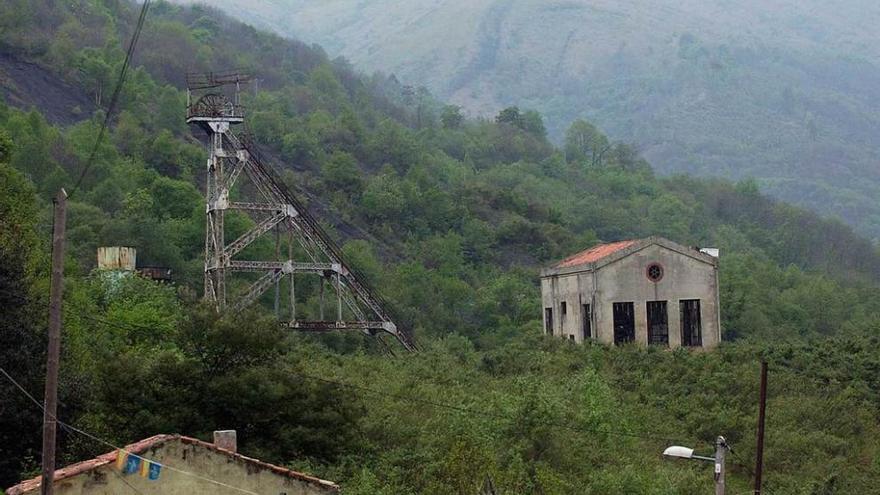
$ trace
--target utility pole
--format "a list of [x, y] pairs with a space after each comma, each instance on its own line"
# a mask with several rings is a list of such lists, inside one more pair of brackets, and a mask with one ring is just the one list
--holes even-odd
[[67, 193], [62, 188], [53, 201], [54, 207], [52, 262], [49, 314], [47, 359], [44, 406], [41, 495], [52, 495], [54, 479], [57, 419], [57, 401], [62, 315], [63, 280]]
[[760, 391], [758, 423], [755, 474], [754, 495], [760, 495], [762, 492], [762, 481], [763, 459], [764, 440], [765, 428], [765, 419], [767, 384], [767, 380], [768, 366], [766, 361], [761, 361]]
[[725, 439], [722, 435], [716, 438], [716, 448], [714, 462], [715, 490], [715, 495], [725, 495], [725, 477], [726, 473], [725, 464], [725, 458], [728, 447]]

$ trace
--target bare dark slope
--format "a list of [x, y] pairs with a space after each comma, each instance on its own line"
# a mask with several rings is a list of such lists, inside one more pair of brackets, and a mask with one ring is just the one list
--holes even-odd
[[50, 70], [36, 63], [25, 60], [6, 50], [0, 49], [0, 93], [3, 99], [8, 105], [24, 109], [36, 108], [52, 123], [66, 125], [88, 118], [96, 108], [92, 100], [79, 88], [65, 82]]

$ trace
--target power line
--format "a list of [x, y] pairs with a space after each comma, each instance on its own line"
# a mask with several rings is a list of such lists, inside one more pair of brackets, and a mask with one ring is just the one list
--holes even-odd
[[[251, 495], [259, 495], [258, 493], [237, 487], [209, 478], [162, 463], [156, 462], [132, 452], [130, 452], [112, 443], [58, 419], [56, 416], [51, 417], [64, 429], [78, 434], [130, 456], [136, 457], [142, 461], [148, 461], [160, 465], [162, 468], [185, 475], [220, 486]], [[32, 402], [40, 409], [45, 412], [44, 406], [4, 369], [0, 366], [0, 372], [20, 391]]]
[[[290, 373], [303, 378], [371, 394], [395, 399], [401, 401], [416, 403], [442, 409], [468, 414], [509, 420], [514, 418], [507, 414], [470, 408], [432, 400], [381, 391], [372, 388], [308, 374], [303, 372], [291, 370]], [[626, 431], [583, 427], [566, 423], [551, 421], [540, 421], [542, 425], [552, 426], [582, 433], [598, 434], [642, 439], [647, 440], [662, 441], [668, 444], [674, 443], [671, 435], [666, 436], [647, 432], [630, 432]], [[92, 316], [82, 312], [77, 312], [80, 316], [93, 321], [126, 330], [134, 329], [155, 330], [154, 328], [128, 323], [120, 324]], [[731, 450], [732, 455], [739, 461], [736, 465], [746, 471], [750, 477], [754, 477], [754, 472], [740, 457], [735, 451]], [[771, 493], [765, 486], [764, 493]]]
[[[291, 370], [291, 373], [301, 377], [363, 392], [411, 402], [454, 411], [503, 419], [513, 419], [509, 415], [468, 408], [426, 399], [418, 398], [405, 395], [389, 393], [358, 385], [330, 379]], [[644, 439], [661, 440], [667, 443], [673, 443], [673, 436], [663, 436], [658, 434], [627, 432], [617, 430], [585, 428], [565, 423], [544, 421], [543, 424], [585, 433], [602, 434]], [[77, 312], [78, 315], [96, 322], [127, 330], [133, 329], [156, 330], [153, 328], [129, 323], [119, 324], [83, 313]]]
[[117, 105], [118, 101], [134, 51], [140, 36], [151, 0], [144, 0], [136, 26], [131, 39], [122, 65], [120, 71], [117, 82], [97, 137], [88, 158], [78, 179], [71, 191], [69, 198], [72, 198], [78, 189], [92, 165], [102, 142], [107, 128]]
[[[330, 379], [291, 370], [290, 373], [301, 377], [371, 394], [393, 398], [400, 401], [406, 401], [463, 413], [509, 420], [513, 418], [506, 414], [469, 408], [436, 401], [398, 394], [389, 393], [358, 385]], [[647, 433], [627, 432], [618, 430], [587, 428], [560, 422], [542, 421], [541, 423], [547, 426], [552, 426], [582, 433], [601, 434], [615, 436], [663, 441], [667, 444], [674, 443], [672, 435], [664, 436], [659, 434]], [[80, 316], [93, 321], [126, 330], [135, 329], [142, 329], [151, 331], [156, 329], [129, 323], [118, 324], [83, 313], [77, 312]]]
[[113, 469], [109, 470], [121, 481], [126, 485], [133, 491], [141, 495], [145, 495], [142, 492], [132, 485], [126, 480], [124, 476], [117, 472]]
[[[754, 479], [755, 473], [743, 459], [733, 450], [729, 448], [729, 451], [738, 462], [734, 463], [734, 465], [738, 466], [746, 471], [750, 477]], [[761, 493], [764, 495], [771, 495], [772, 491], [768, 490], [767, 487], [769, 480], [763, 480]], [[754, 490], [750, 490], [743, 493], [754, 494]]]

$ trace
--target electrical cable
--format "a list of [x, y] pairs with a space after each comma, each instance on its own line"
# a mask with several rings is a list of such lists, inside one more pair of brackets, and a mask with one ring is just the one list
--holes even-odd
[[110, 471], [121, 481], [126, 485], [133, 491], [141, 495], [145, 495], [142, 492], [132, 485], [126, 480], [124, 476], [123, 476], [115, 470], [111, 469]]
[[[305, 378], [376, 395], [384, 396], [402, 401], [406, 401], [469, 414], [479, 415], [501, 419], [512, 419], [509, 415], [467, 408], [441, 402], [385, 392], [358, 385], [316, 376], [296, 371], [289, 371], [293, 374]], [[664, 436], [657, 434], [639, 433], [605, 429], [591, 429], [560, 422], [545, 422], [541, 422], [548, 426], [553, 426], [583, 433], [601, 434], [653, 440], [660, 440], [669, 444], [673, 443], [672, 435]], [[81, 316], [99, 323], [105, 324], [122, 329], [136, 329], [155, 330], [153, 328], [126, 323], [118, 324], [82, 313], [76, 313]]]
[[[750, 478], [755, 479], [756, 475], [754, 471], [733, 449], [729, 449], [729, 451], [732, 455], [738, 462], [734, 463], [733, 464], [745, 470], [748, 474]], [[770, 495], [773, 493], [765, 487], [768, 483], [768, 480], [762, 480], [763, 486], [761, 492], [765, 495]], [[754, 490], [749, 490], [751, 491], [745, 493], [754, 494]]]
[[[142, 461], [148, 461], [159, 465], [164, 469], [175, 472], [204, 481], [209, 482], [215, 485], [252, 495], [259, 495], [258, 493], [237, 487], [181, 469], [162, 463], [156, 462], [132, 452], [126, 450], [83, 430], [61, 421], [55, 416], [50, 416], [61, 428], [71, 432], [77, 433], [87, 438], [130, 456], [136, 457]], [[44, 406], [4, 369], [0, 366], [0, 372], [43, 412], [46, 413]]]
[[[509, 416], [504, 414], [468, 408], [425, 399], [416, 398], [404, 395], [388, 393], [362, 386], [311, 375], [296, 371], [290, 372], [300, 377], [372, 394], [439, 408], [500, 419], [513, 419]], [[544, 425], [553, 426], [583, 433], [587, 433], [655, 440], [660, 440], [668, 444], [674, 443], [672, 435], [666, 436], [644, 433], [626, 432], [618, 430], [584, 428], [565, 423], [544, 421]], [[141, 329], [151, 331], [153, 328], [128, 323], [118, 324], [80, 312], [76, 313], [87, 319], [121, 329]]]
[[95, 142], [82, 170], [68, 197], [72, 198], [77, 191], [93, 164], [113, 114], [116, 108], [131, 60], [142, 30], [151, 0], [144, 0], [135, 29], [133, 33], [120, 70], [116, 85]]
[[[317, 376], [297, 371], [289, 372], [300, 377], [370, 394], [392, 398], [397, 400], [428, 405], [432, 407], [470, 414], [509, 420], [512, 419], [509, 415], [459, 406], [432, 400], [385, 392], [358, 385]], [[543, 421], [543, 425], [552, 426], [582, 433], [600, 434], [636, 438], [655, 441], [660, 440], [668, 444], [674, 443], [671, 435], [665, 436], [642, 432], [628, 432], [617, 430], [585, 428], [565, 423]], [[134, 329], [155, 330], [152, 328], [129, 323], [119, 324], [105, 320], [83, 313], [77, 313], [81, 316], [96, 322], [122, 329]], [[740, 457], [735, 451], [731, 449], [731, 454], [738, 461], [735, 465], [745, 470], [752, 479], [755, 475], [754, 471]], [[766, 486], [768, 481], [764, 480], [765, 487], [763, 492], [768, 495], [772, 493]], [[783, 367], [786, 371], [791, 370], [794, 374], [801, 374], [793, 368]]]

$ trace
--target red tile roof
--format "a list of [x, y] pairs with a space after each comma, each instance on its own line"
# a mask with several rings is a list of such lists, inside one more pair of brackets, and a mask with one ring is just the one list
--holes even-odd
[[[271, 471], [279, 475], [284, 476], [317, 485], [334, 492], [338, 492], [339, 488], [336, 484], [292, 470], [274, 465], [217, 447], [213, 444], [189, 437], [179, 435], [159, 434], [127, 446], [123, 450], [136, 454], [141, 454], [152, 448], [173, 440], [179, 440], [183, 443], [203, 447], [228, 456]], [[55, 471], [55, 481], [73, 477], [115, 462], [117, 457], [117, 452], [113, 451], [88, 460], [70, 465]], [[6, 490], [6, 495], [19, 495], [39, 489], [41, 482], [40, 476], [22, 482]]]
[[598, 245], [573, 255], [558, 263], [554, 268], [563, 268], [596, 262], [614, 253], [627, 248], [637, 243], [639, 240], [627, 240], [611, 243]]

